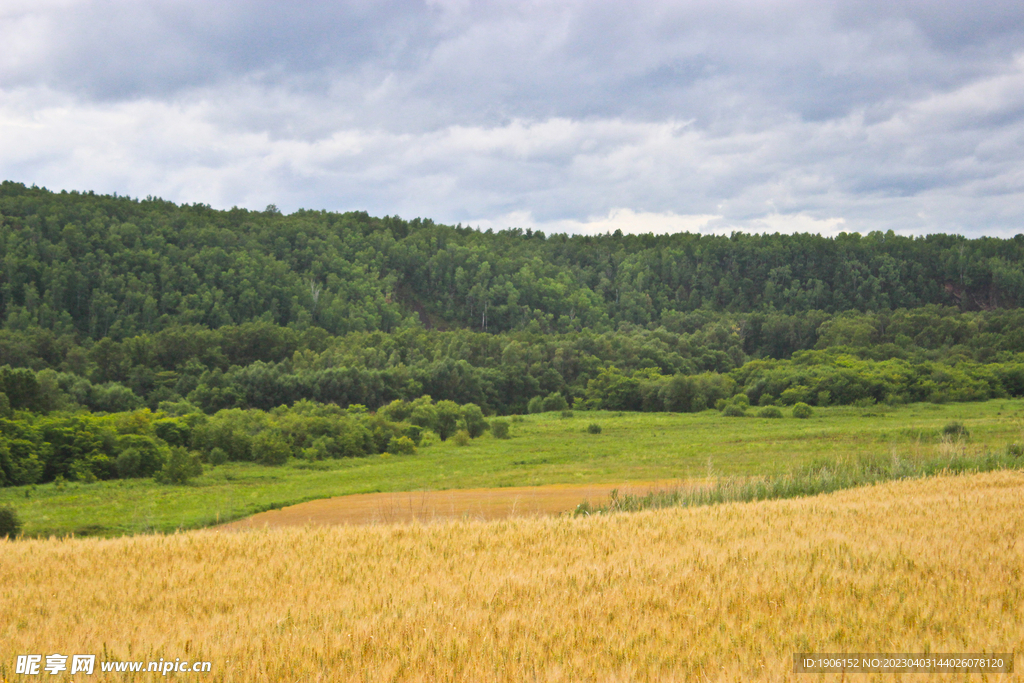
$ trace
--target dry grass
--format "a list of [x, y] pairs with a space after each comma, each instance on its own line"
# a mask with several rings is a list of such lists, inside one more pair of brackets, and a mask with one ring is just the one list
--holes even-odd
[[[178, 674], [178, 680], [271, 681], [553, 681], [822, 680], [791, 673], [793, 652], [1002, 652], [1023, 650], [1024, 476], [1016, 471], [891, 483], [814, 498], [578, 518], [550, 518], [403, 526], [327, 527], [229, 533], [213, 531], [134, 538], [0, 542], [0, 677], [12, 678], [14, 656], [21, 653], [103, 653], [123, 659], [207, 659], [213, 662], [212, 674]], [[1022, 680], [1019, 674], [987, 676], [988, 680]]]
[[531, 487], [502, 487], [498, 488], [358, 494], [316, 500], [261, 513], [221, 526], [221, 529], [247, 529], [289, 526], [363, 524], [386, 524], [440, 521], [446, 519], [483, 520], [554, 515], [572, 512], [584, 499], [600, 503], [609, 499], [612, 492], [639, 495], [655, 490], [681, 485], [685, 480], [660, 480], [662, 481], [580, 485], [561, 484]]

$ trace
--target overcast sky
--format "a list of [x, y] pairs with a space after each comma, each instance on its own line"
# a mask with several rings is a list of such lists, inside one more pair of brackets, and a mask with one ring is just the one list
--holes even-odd
[[633, 231], [896, 232], [1010, 236], [1024, 231], [1024, 5], [1015, 1], [887, 0], [712, 0], [705, 2], [522, 0], [349, 1], [2, 0], [0, 18], [0, 178], [43, 186], [250, 208], [357, 210], [493, 228], [514, 226], [573, 232]]

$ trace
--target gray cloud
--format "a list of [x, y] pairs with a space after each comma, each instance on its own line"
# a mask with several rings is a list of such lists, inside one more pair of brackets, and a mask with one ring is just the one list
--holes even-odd
[[1024, 172], [1024, 8], [1017, 3], [891, 2], [610, 2], [588, 1], [471, 2], [460, 0], [322, 3], [44, 0], [10, 0], [0, 16], [0, 156], [3, 177], [61, 188], [95, 189], [230, 206], [349, 209], [487, 224], [515, 219], [550, 229], [596, 229], [612, 221], [708, 229], [885, 229], [1003, 234], [1021, 231]]

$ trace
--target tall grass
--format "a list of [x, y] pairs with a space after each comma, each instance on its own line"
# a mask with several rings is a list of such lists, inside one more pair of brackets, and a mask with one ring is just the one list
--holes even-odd
[[1024, 468], [1024, 449], [1014, 443], [1000, 451], [971, 449], [962, 439], [944, 435], [935, 450], [927, 454], [900, 455], [895, 451], [888, 455], [859, 454], [852, 456], [816, 460], [780, 476], [736, 477], [720, 478], [672, 489], [651, 491], [645, 494], [620, 494], [613, 490], [609, 504], [595, 506], [584, 500], [574, 511], [576, 516], [616, 512], [633, 512], [650, 509], [705, 506], [731, 502], [746, 502], [804, 497], [896, 480], [912, 479], [943, 474], [977, 473]]

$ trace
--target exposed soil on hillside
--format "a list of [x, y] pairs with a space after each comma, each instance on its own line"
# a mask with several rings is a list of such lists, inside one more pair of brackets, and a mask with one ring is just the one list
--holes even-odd
[[606, 502], [615, 488], [621, 493], [643, 494], [653, 489], [662, 489], [681, 485], [681, 480], [617, 484], [561, 485], [383, 493], [357, 494], [317, 500], [262, 513], [224, 525], [223, 529], [237, 529], [287, 526], [401, 523], [415, 521], [426, 522], [439, 519], [468, 519], [489, 520], [503, 518], [554, 515], [570, 512], [584, 500], [597, 504]]

